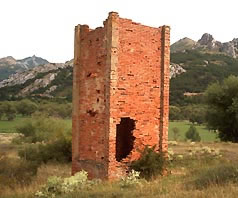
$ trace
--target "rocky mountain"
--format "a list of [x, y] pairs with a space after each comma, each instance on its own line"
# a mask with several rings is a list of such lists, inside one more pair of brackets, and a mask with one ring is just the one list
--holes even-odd
[[[234, 39], [230, 42], [224, 43], [215, 40], [211, 34], [204, 34], [197, 42], [187, 38], [182, 39], [172, 45], [171, 47], [170, 84], [170, 104], [175, 105], [186, 105], [190, 96], [196, 97], [201, 95], [209, 84], [222, 80], [230, 75], [238, 75], [238, 61], [237, 57], [238, 39]], [[7, 79], [0, 81], [0, 100], [13, 99], [16, 97], [35, 96], [65, 98], [71, 101], [72, 93], [73, 64], [73, 60], [62, 64], [49, 63], [29, 69], [30, 65], [34, 65], [36, 61], [32, 57], [24, 59], [20, 61], [11, 57], [8, 57], [1, 59], [0, 64], [16, 65], [20, 63], [28, 68], [27, 70], [10, 75]]]
[[238, 38], [235, 38], [231, 41], [223, 43], [214, 39], [213, 36], [207, 33], [206, 33], [202, 35], [202, 37], [197, 42], [192, 40], [193, 39], [185, 38], [180, 40], [171, 45], [171, 51], [172, 53], [179, 52], [184, 52], [187, 50], [193, 50], [195, 49], [206, 52], [220, 53], [236, 58], [238, 57]]
[[[20, 97], [32, 95], [37, 95], [49, 97], [52, 97], [51, 93], [60, 90], [66, 92], [61, 88], [70, 85], [72, 90], [72, 78], [73, 60], [64, 63], [49, 63], [29, 69], [25, 71], [10, 75], [8, 79], [0, 81], [0, 98], [2, 99], [12, 97]], [[73, 90], [70, 91], [70, 95]], [[64, 94], [61, 96], [65, 96]]]
[[25, 71], [40, 65], [43, 65], [49, 63], [48, 61], [42, 58], [41, 58], [34, 55], [32, 57], [28, 57], [23, 59], [17, 60], [15, 59], [11, 56], [5, 57], [0, 59], [0, 81], [6, 79], [12, 74]]

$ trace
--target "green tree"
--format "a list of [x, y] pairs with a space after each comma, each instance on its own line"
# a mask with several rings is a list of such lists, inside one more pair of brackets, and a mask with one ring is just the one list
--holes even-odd
[[209, 129], [218, 130], [218, 135], [221, 140], [226, 141], [238, 142], [238, 77], [232, 76], [227, 78], [221, 83], [215, 83], [209, 86], [205, 92], [205, 96], [206, 102], [209, 107], [207, 110], [207, 116], [206, 116], [208, 127]]
[[16, 107], [18, 113], [23, 115], [24, 116], [29, 116], [35, 112], [38, 108], [37, 104], [27, 99], [22, 99], [24, 100], [19, 101], [16, 106]]
[[181, 111], [179, 107], [175, 106], [170, 106], [169, 111], [169, 119], [173, 121], [174, 120], [181, 120]]
[[9, 121], [13, 120], [16, 116], [16, 112], [15, 105], [14, 106], [13, 102], [9, 102], [7, 101], [5, 102], [1, 102], [0, 105], [0, 113], [1, 115], [6, 117], [8, 121]]
[[187, 139], [189, 139], [194, 142], [198, 142], [201, 141], [201, 138], [195, 126], [193, 125], [192, 124], [188, 130], [185, 135]]
[[194, 123], [201, 124], [205, 122], [206, 112], [206, 107], [203, 105], [189, 105], [187, 106], [182, 108], [181, 114], [182, 114], [184, 118], [188, 120], [194, 124]]

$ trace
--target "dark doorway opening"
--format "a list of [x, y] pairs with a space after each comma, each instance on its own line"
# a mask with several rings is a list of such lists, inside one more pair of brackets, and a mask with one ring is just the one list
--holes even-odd
[[134, 120], [127, 117], [125, 118], [121, 118], [121, 120], [120, 124], [117, 124], [116, 127], [116, 159], [117, 161], [121, 161], [122, 159], [127, 157], [133, 148], [133, 146], [135, 138], [133, 135], [133, 131], [135, 128], [135, 122]]

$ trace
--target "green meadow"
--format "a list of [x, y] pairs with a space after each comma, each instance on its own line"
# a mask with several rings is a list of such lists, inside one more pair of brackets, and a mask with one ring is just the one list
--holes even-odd
[[[188, 130], [191, 124], [193, 124], [188, 121], [170, 121], [169, 124], [169, 140], [174, 140], [172, 128], [177, 127], [179, 129], [179, 133], [180, 135], [178, 139], [180, 141], [184, 141], [185, 139], [185, 134]], [[216, 133], [212, 132], [214, 131], [210, 131], [205, 127], [207, 126], [201, 125], [195, 125], [196, 128], [199, 133], [202, 142], [212, 142], [220, 140], [217, 137]]]
[[[33, 119], [30, 117], [23, 117], [19, 116], [17, 117], [13, 121], [1, 120], [0, 121], [0, 133], [15, 133], [16, 131], [16, 127], [20, 125], [29, 119]], [[71, 119], [64, 119], [65, 124], [69, 127], [70, 127], [72, 122]]]
[[[20, 117], [18, 116], [15, 120], [11, 121], [3, 120], [0, 121], [0, 133], [12, 133], [16, 132], [16, 127], [22, 124], [22, 123], [28, 119], [32, 119], [28, 117]], [[186, 121], [170, 121], [169, 126], [169, 140], [174, 140], [172, 128], [176, 127], [179, 129], [179, 133], [180, 135], [178, 139], [180, 141], [184, 141], [185, 139], [185, 134], [186, 132], [189, 128], [191, 124], [190, 122]], [[210, 131], [203, 125], [195, 125], [201, 137], [201, 141], [206, 142], [210, 142], [217, 141], [216, 135], [214, 132]], [[70, 127], [72, 121], [70, 120], [72, 119], [65, 119], [65, 124]]]

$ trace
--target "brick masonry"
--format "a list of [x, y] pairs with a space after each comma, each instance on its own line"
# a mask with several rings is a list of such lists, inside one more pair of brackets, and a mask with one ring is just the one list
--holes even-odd
[[72, 164], [72, 174], [83, 169], [88, 172], [90, 178], [112, 179], [116, 179], [126, 174], [130, 162], [136, 159], [140, 156], [138, 150], [142, 150], [147, 145], [152, 146], [156, 145], [158, 151], [167, 152], [169, 99], [170, 28], [167, 26], [156, 28], [145, 26], [127, 19], [120, 18], [117, 13], [111, 12], [103, 27], [92, 30], [86, 25], [79, 25], [75, 27], [75, 42], [73, 92], [73, 138], [72, 145], [73, 149]]

